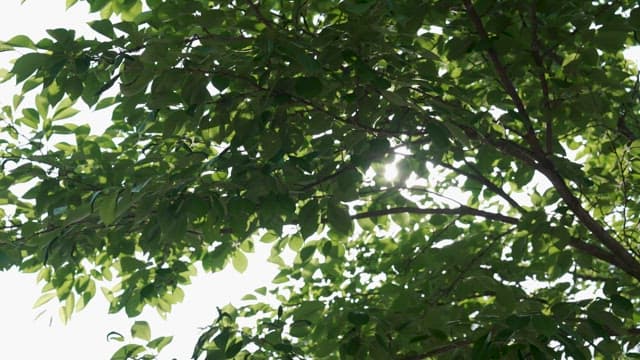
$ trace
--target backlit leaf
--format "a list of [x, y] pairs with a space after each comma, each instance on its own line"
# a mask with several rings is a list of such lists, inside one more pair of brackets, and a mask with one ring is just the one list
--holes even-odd
[[240, 273], [242, 273], [246, 270], [248, 266], [248, 260], [245, 254], [241, 251], [236, 251], [233, 256], [232, 259], [232, 264], [235, 270], [239, 272]]
[[131, 330], [131, 336], [135, 338], [139, 338], [140, 339], [149, 341], [151, 336], [151, 331], [149, 325], [146, 321], [137, 321], [132, 325]]

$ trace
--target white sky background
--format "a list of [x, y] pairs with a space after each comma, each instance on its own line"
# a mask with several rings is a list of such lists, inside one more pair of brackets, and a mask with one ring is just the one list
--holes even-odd
[[[110, 331], [117, 331], [130, 339], [129, 330], [134, 321], [122, 313], [108, 315], [108, 305], [99, 288], [95, 297], [83, 311], [74, 314], [67, 325], [62, 324], [58, 315], [58, 305], [56, 299], [41, 308], [33, 309], [32, 305], [41, 294], [40, 289], [43, 284], [36, 284], [35, 274], [22, 274], [14, 269], [0, 274], [0, 359], [18, 359], [22, 360], [51, 359], [79, 360], [92, 359], [109, 359], [114, 352], [125, 343], [107, 341], [106, 336]], [[193, 279], [193, 284], [185, 287], [185, 301], [175, 306], [165, 322], [153, 309], [147, 309], [136, 320], [146, 320], [151, 324], [152, 337], [173, 335], [174, 339], [161, 354], [160, 359], [189, 359], [201, 328], [211, 323], [217, 314], [216, 307], [237, 301], [244, 295], [261, 286], [269, 284], [277, 272], [274, 266], [265, 262], [267, 245], [256, 243], [257, 253], [248, 255], [250, 265], [243, 275], [236, 273], [230, 265], [225, 271], [215, 274], [200, 274]], [[61, 27], [75, 29], [78, 35], [83, 35], [89, 39], [97, 34], [87, 26], [85, 22], [96, 19], [97, 14], [90, 16], [85, 2], [80, 2], [66, 12], [64, 0], [28, 0], [21, 6], [19, 0], [2, 0], [0, 7], [0, 40], [7, 40], [18, 34], [28, 35], [36, 42], [47, 35], [44, 30]], [[108, 124], [109, 112], [105, 111], [99, 113], [84, 111], [75, 117], [74, 121], [88, 122], [92, 127], [92, 132], [99, 132]], [[0, 86], [0, 106], [10, 104], [14, 91], [12, 80]], [[20, 53], [6, 52], [0, 54], [0, 68], [11, 68], [9, 60], [18, 57]], [[42, 310], [47, 310], [44, 314], [36, 318]], [[25, 105], [31, 100], [25, 99]]]

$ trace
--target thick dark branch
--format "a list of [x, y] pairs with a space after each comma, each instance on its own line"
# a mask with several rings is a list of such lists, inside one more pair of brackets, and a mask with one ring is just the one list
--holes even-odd
[[558, 173], [551, 162], [543, 157], [538, 157], [517, 145], [505, 140], [496, 140], [485, 138], [490, 144], [503, 151], [527, 163], [535, 169], [541, 172], [551, 183], [565, 203], [585, 227], [591, 231], [595, 238], [609, 250], [616, 259], [616, 262], [605, 260], [631, 275], [640, 281], [640, 263], [616, 240], [608, 233], [606, 229], [590, 215], [566, 184], [564, 180]]
[[539, 157], [518, 145], [508, 140], [500, 139], [494, 139], [484, 136], [472, 128], [464, 127], [463, 130], [483, 142], [493, 146], [504, 153], [512, 156], [524, 162], [533, 168], [541, 172], [549, 180], [564, 202], [586, 228], [590, 230], [594, 237], [612, 253], [607, 255], [600, 253], [598, 254], [603, 256], [598, 258], [619, 268], [640, 281], [640, 263], [627, 251], [625, 247], [612, 237], [603, 226], [592, 217], [575, 196], [566, 184], [563, 178], [559, 175], [550, 161], [543, 157]]
[[[525, 148], [508, 140], [502, 139], [494, 139], [484, 136], [472, 128], [464, 127], [465, 132], [472, 134], [478, 139], [495, 147], [505, 153], [513, 156], [523, 161], [545, 175], [568, 207], [585, 227], [590, 230], [594, 237], [612, 253], [613, 257], [608, 256], [606, 261], [626, 272], [640, 281], [640, 263], [597, 221], [591, 216], [558, 173], [551, 162], [547, 158], [536, 137], [529, 117], [525, 107], [497, 54], [494, 48], [489, 47], [487, 52], [505, 90], [509, 95], [523, 119], [527, 128], [527, 133], [524, 140], [531, 146], [531, 150]], [[464, 0], [464, 4], [468, 14], [475, 28], [482, 40], [489, 42], [489, 38], [480, 18], [470, 0]]]
[[[526, 127], [526, 133], [523, 139], [530, 145], [532, 150], [536, 153], [542, 154], [544, 153], [539, 143], [532, 125], [531, 120], [522, 100], [518, 94], [516, 89], [498, 55], [494, 48], [489, 45], [487, 52], [489, 58], [498, 75], [501, 84], [512, 100]], [[470, 0], [464, 0], [464, 4], [471, 21], [478, 34], [483, 41], [490, 43], [490, 39], [481, 19]]]
[[575, 196], [566, 184], [564, 180], [553, 167], [550, 162], [538, 167], [538, 170], [542, 172], [552, 184], [560, 196], [568, 207], [576, 216], [585, 227], [590, 230], [594, 237], [611, 252], [615, 262], [608, 261], [640, 281], [640, 263], [627, 251], [625, 247], [616, 240], [599, 222], [594, 219]]
[[587, 243], [577, 238], [571, 238], [568, 243], [571, 247], [575, 248], [585, 253], [601, 260], [607, 263], [614, 265], [618, 267], [623, 268], [623, 266], [613, 254], [599, 246]]
[[443, 215], [469, 215], [483, 217], [491, 220], [498, 221], [510, 224], [517, 224], [520, 219], [504, 215], [480, 210], [463, 205], [456, 208], [428, 208], [406, 207], [401, 207], [379, 210], [374, 210], [360, 213], [350, 216], [355, 219], [367, 218], [406, 213], [417, 214], [434, 215], [438, 214]]
[[401, 360], [422, 360], [442, 354], [460, 348], [468, 346], [473, 342], [468, 339], [463, 339], [461, 340], [457, 340], [443, 346], [435, 348], [424, 353], [416, 355], [413, 355], [401, 358]]

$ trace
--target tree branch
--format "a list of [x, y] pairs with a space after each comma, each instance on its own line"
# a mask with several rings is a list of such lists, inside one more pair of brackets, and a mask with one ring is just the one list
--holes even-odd
[[273, 22], [268, 19], [263, 15], [258, 6], [259, 5], [254, 4], [252, 0], [248, 0], [246, 1], [255, 13], [257, 18], [264, 23], [267, 27], [272, 28], [273, 26]]
[[440, 301], [444, 297], [448, 297], [455, 288], [465, 277], [470, 269], [480, 260], [492, 249], [499, 239], [515, 230], [511, 226], [509, 229], [501, 233], [491, 236], [487, 245], [471, 258], [463, 268], [455, 267], [458, 272], [457, 276], [453, 279], [446, 288], [440, 290], [440, 296], [437, 297], [436, 301]]
[[310, 189], [314, 187], [327, 181], [329, 181], [335, 178], [341, 174], [346, 171], [355, 169], [355, 166], [352, 164], [347, 164], [334, 172], [330, 174], [315, 180], [313, 182], [306, 184], [302, 186], [302, 191], [305, 191]]
[[[602, 256], [598, 258], [619, 268], [636, 279], [640, 280], [640, 264], [616, 239], [611, 236], [603, 226], [594, 219], [575, 196], [566, 184], [564, 180], [556, 171], [553, 164], [543, 156], [537, 156], [521, 146], [508, 140], [502, 139], [494, 139], [484, 136], [475, 129], [468, 127], [462, 127], [465, 132], [477, 139], [493, 146], [504, 153], [509, 154], [515, 158], [521, 160], [542, 173], [551, 183], [569, 209], [575, 214], [583, 226], [590, 230], [594, 237], [612, 253], [592, 253]], [[581, 250], [585, 251], [584, 246]]]
[[596, 245], [590, 244], [583, 241], [577, 238], [571, 238], [568, 243], [572, 247], [612, 265], [622, 268], [624, 267], [613, 254], [606, 250]]
[[[526, 134], [523, 135], [524, 139], [531, 147], [534, 153], [544, 154], [544, 153], [534, 131], [531, 120], [522, 100], [518, 94], [516, 89], [513, 83], [507, 74], [507, 70], [499, 58], [497, 53], [493, 47], [490, 45], [486, 51], [492, 64], [496, 71], [502, 86], [512, 100], [526, 127]], [[464, 4], [471, 21], [482, 41], [489, 43], [491, 42], [480, 17], [471, 2], [471, 0], [464, 0]]]
[[482, 175], [480, 171], [479, 171], [469, 163], [465, 161], [466, 165], [473, 171], [473, 173], [465, 171], [459, 168], [453, 166], [444, 162], [438, 162], [438, 164], [468, 178], [484, 185], [489, 189], [501, 197], [520, 212], [525, 214], [526, 210], [519, 204], [501, 188]]
[[585, 227], [590, 230], [594, 237], [608, 249], [611, 253], [615, 262], [607, 261], [615, 265], [635, 278], [640, 280], [640, 263], [614, 238], [607, 231], [599, 222], [594, 219], [575, 196], [566, 184], [563, 178], [559, 175], [550, 162], [544, 164], [540, 164], [537, 169], [544, 174], [551, 183], [570, 210], [571, 210]]
[[401, 207], [379, 210], [375, 210], [359, 213], [351, 216], [352, 219], [357, 219], [375, 217], [405, 213], [434, 215], [438, 214], [443, 215], [469, 215], [481, 217], [510, 224], [517, 224], [519, 219], [501, 214], [493, 213], [477, 209], [462, 205], [456, 208], [428, 208], [406, 207]]
[[578, 278], [584, 280], [596, 282], [604, 282], [612, 280], [612, 278], [594, 275], [585, 274], [576, 272], [577, 271], [574, 271], [570, 273], [576, 278]]
[[473, 342], [469, 339], [463, 339], [461, 340], [457, 340], [443, 346], [435, 348], [424, 353], [416, 355], [413, 355], [401, 358], [401, 360], [421, 360], [425, 359], [441, 354], [463, 347], [469, 346]]

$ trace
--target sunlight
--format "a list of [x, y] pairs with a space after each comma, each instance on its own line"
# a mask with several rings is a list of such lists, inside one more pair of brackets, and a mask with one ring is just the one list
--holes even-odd
[[397, 169], [396, 165], [397, 159], [394, 160], [394, 161], [390, 163], [385, 166], [384, 175], [385, 180], [389, 181], [393, 181], [396, 177], [398, 172]]

